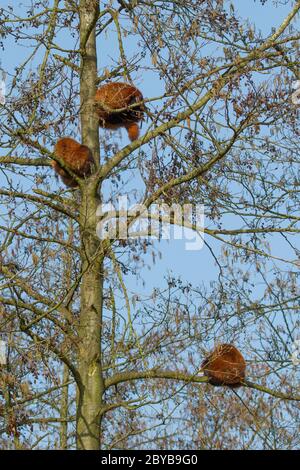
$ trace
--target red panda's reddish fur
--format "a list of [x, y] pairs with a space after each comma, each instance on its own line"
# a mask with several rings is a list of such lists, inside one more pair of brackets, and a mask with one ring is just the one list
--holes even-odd
[[139, 135], [139, 127], [137, 123], [129, 123], [131, 124], [126, 124], [126, 127], [125, 125], [128, 135], [129, 139], [132, 141], [138, 139]]
[[[86, 146], [81, 144], [69, 137], [64, 137], [59, 139], [54, 148], [54, 154], [63, 161], [68, 168], [79, 177], [82, 178], [90, 176], [93, 170], [93, 167], [95, 163], [91, 150]], [[66, 186], [74, 188], [78, 186], [77, 181], [64, 169], [61, 166], [57, 161], [52, 161], [52, 166], [59, 175]]]
[[[142, 119], [145, 108], [142, 102], [143, 100], [143, 95], [136, 87], [122, 82], [110, 82], [100, 87], [97, 91], [95, 96], [96, 108], [99, 119], [99, 126], [105, 128], [115, 130], [121, 127], [125, 127], [128, 133], [130, 140], [136, 140], [139, 135], [139, 127], [137, 123]], [[136, 103], [141, 103], [141, 104], [133, 108], [126, 110], [124, 108], [134, 105]], [[115, 112], [113, 110], [123, 109], [123, 111]]]
[[230, 344], [221, 344], [212, 351], [203, 362], [201, 366], [204, 373], [209, 379], [209, 383], [212, 385], [219, 386], [226, 385], [233, 388], [239, 387], [245, 378], [246, 363], [240, 351], [234, 346]]

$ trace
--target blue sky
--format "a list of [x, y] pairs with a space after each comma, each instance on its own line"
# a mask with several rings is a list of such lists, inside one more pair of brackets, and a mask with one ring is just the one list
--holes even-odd
[[[137, 291], [150, 296], [154, 287], [165, 287], [164, 278], [169, 274], [181, 277], [183, 281], [190, 282], [195, 288], [203, 283], [209, 288], [210, 282], [217, 280], [218, 270], [210, 251], [206, 246], [201, 251], [186, 251], [186, 240], [176, 240], [172, 239], [154, 242], [154, 249], [156, 253], [160, 252], [162, 257], [156, 256], [154, 265], [151, 252], [142, 257], [145, 265], [139, 272], [139, 276], [127, 275], [125, 279], [130, 298]], [[259, 1], [247, 0], [233, 0], [236, 9], [243, 18], [248, 18], [250, 22], [255, 24], [257, 29], [261, 29], [265, 35], [270, 34], [271, 28], [276, 27], [280, 24], [290, 10], [290, 5], [280, 5], [274, 6], [271, 1], [262, 6]], [[30, 52], [26, 44], [22, 47], [17, 47], [12, 40], [4, 51], [0, 51], [0, 65], [12, 75], [14, 68]], [[142, 91], [145, 97], [157, 96], [163, 92], [163, 82], [157, 77], [153, 77], [153, 73], [142, 70], [136, 76], [136, 84]], [[99, 68], [110, 66], [117, 57], [117, 45], [114, 35], [99, 40]], [[273, 255], [288, 255], [287, 248], [285, 248], [279, 235], [274, 235], [271, 239]], [[210, 238], [205, 238], [217, 257], [220, 253], [221, 243], [214, 241]], [[125, 42], [126, 51], [134, 55], [136, 51], [136, 43], [129, 37]], [[114, 135], [120, 146], [128, 144], [126, 132], [122, 130], [120, 140], [118, 134]], [[129, 186], [133, 188], [142, 188], [142, 180], [135, 175]], [[17, 9], [18, 3], [11, 0], [1, 0], [1, 6], [12, 5]], [[232, 226], [225, 224], [229, 228], [236, 228], [235, 222], [232, 218]], [[53, 188], [57, 188], [57, 181], [53, 176]], [[108, 197], [110, 188], [106, 185], [105, 192]], [[254, 294], [259, 295], [259, 286]], [[67, 48], [67, 34], [64, 44]], [[64, 32], [60, 34], [64, 39]], [[144, 130], [148, 123], [144, 123]], [[0, 185], [2, 176], [0, 172]], [[103, 129], [100, 133], [103, 137]], [[244, 341], [243, 337], [238, 340]]]
[[[215, 280], [218, 273], [218, 269], [208, 247], [204, 246], [200, 251], [186, 251], [186, 240], [178, 240], [170, 239], [154, 243], [154, 249], [162, 254], [161, 260], [158, 256], [153, 266], [151, 254], [145, 256], [144, 261], [149, 265], [142, 270], [140, 278], [133, 276], [127, 276], [128, 285], [133, 291], [137, 288], [149, 293], [153, 288], [162, 286], [163, 279], [169, 272], [177, 276], [181, 276], [182, 280], [189, 282], [196, 286], [200, 285], [202, 282], [208, 287], [211, 281]], [[255, 24], [257, 30], [261, 30], [266, 35], [271, 34], [271, 29], [280, 25], [290, 10], [290, 5], [277, 5], [275, 8], [271, 2], [263, 5], [258, 1], [249, 0], [245, 1], [238, 0], [233, 2], [235, 9], [243, 19], [248, 18], [249, 22]], [[143, 75], [143, 81], [140, 85], [145, 96], [149, 96], [158, 95], [162, 90], [162, 83], [158, 79], [154, 85], [153, 76], [149, 77]], [[274, 254], [278, 256], [283, 254], [279, 236], [272, 236], [272, 249]], [[221, 243], [219, 243], [206, 236], [205, 241], [207, 241], [217, 257], [220, 252]], [[113, 42], [110, 40], [106, 54], [107, 59], [114, 56], [114, 51], [110, 52], [109, 48], [113, 48]], [[136, 47], [129, 44], [128, 49], [134, 53]], [[124, 142], [126, 145], [126, 133], [123, 131]], [[236, 228], [241, 226], [239, 224], [229, 228]], [[145, 288], [142, 288], [142, 280], [145, 284]]]

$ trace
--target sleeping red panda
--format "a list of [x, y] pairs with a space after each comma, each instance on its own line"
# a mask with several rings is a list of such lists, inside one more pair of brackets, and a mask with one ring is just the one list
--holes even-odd
[[143, 101], [143, 95], [138, 89], [133, 86], [126, 83], [118, 82], [110, 82], [100, 87], [97, 91], [95, 96], [96, 108], [99, 119], [99, 126], [105, 128], [115, 130], [121, 127], [125, 127], [128, 133], [130, 140], [133, 141], [139, 137], [139, 129], [138, 122], [142, 119], [145, 108], [143, 103], [131, 109], [118, 112], [113, 112], [113, 110], [122, 109]]
[[[95, 162], [91, 150], [86, 146], [81, 144], [69, 137], [64, 137], [59, 139], [54, 148], [54, 154], [58, 157], [63, 160], [65, 164], [69, 167], [71, 171], [75, 173], [78, 177], [82, 178], [90, 176], [92, 173]], [[65, 185], [73, 188], [78, 187], [77, 181], [60, 166], [58, 162], [52, 161], [52, 166], [54, 169], [60, 176]]]
[[204, 373], [209, 379], [209, 383], [212, 385], [219, 386], [226, 385], [233, 388], [240, 386], [242, 381], [245, 379], [246, 363], [242, 355], [236, 347], [230, 344], [221, 344], [214, 349], [201, 364]]

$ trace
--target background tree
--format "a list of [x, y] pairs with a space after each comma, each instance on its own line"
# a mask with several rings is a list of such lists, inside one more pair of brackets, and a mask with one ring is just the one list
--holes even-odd
[[[202, 1], [104, 1], [90, 0], [71, 1], [44, 0], [17, 7], [8, 2], [0, 10], [1, 47], [15, 53], [15, 69], [6, 70], [6, 100], [0, 109], [1, 149], [1, 270], [1, 338], [8, 342], [7, 364], [1, 366], [1, 448], [75, 448], [79, 449], [120, 448], [297, 448], [299, 444], [299, 379], [292, 357], [294, 341], [299, 333], [299, 250], [296, 237], [299, 232], [299, 134], [297, 115], [299, 108], [291, 101], [292, 83], [298, 76], [299, 32], [294, 28], [300, 1], [284, 1], [287, 14], [279, 26], [266, 33], [260, 31], [229, 2], [220, 0]], [[99, 203], [116, 202], [119, 194], [150, 207], [152, 203], [205, 204], [205, 247], [217, 269], [214, 283], [194, 285], [170, 275], [149, 296], [128, 286], [131, 277], [137, 277], [147, 252], [156, 256], [159, 244], [147, 239], [101, 240], [97, 235]], [[94, 103], [95, 88], [110, 79], [135, 83], [146, 97], [147, 115], [139, 140], [129, 144], [119, 140], [117, 135], [99, 130]], [[215, 342], [234, 342], [243, 351], [248, 363], [248, 377], [242, 389], [213, 389], [199, 371], [202, 359]], [[63, 135], [71, 135], [92, 149], [97, 165], [94, 175], [80, 182], [80, 190], [68, 190], [57, 180], [50, 168], [54, 143]], [[104, 52], [113, 43], [113, 58]], [[142, 86], [151, 79], [147, 94]], [[206, 265], [198, 266], [204, 278]], [[267, 10], [273, 2], [262, 2]]]

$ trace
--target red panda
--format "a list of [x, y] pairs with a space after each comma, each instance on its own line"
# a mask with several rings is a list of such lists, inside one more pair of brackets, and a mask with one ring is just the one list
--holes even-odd
[[246, 363], [242, 355], [236, 347], [230, 344], [221, 344], [214, 349], [201, 364], [204, 373], [209, 379], [209, 383], [212, 385], [219, 386], [226, 385], [233, 388], [240, 386], [242, 381], [245, 379]]
[[[54, 149], [54, 153], [58, 158], [62, 159], [71, 171], [81, 178], [90, 176], [93, 170], [93, 167], [95, 163], [91, 150], [86, 146], [81, 144], [69, 137], [63, 137], [57, 141]], [[73, 188], [78, 187], [77, 181], [60, 166], [58, 162], [52, 161], [52, 166], [54, 169], [60, 176], [65, 185]]]
[[142, 119], [145, 108], [143, 103], [131, 109], [119, 112], [113, 112], [113, 110], [122, 109], [143, 101], [143, 95], [138, 89], [131, 85], [120, 82], [110, 82], [100, 87], [97, 91], [95, 97], [96, 109], [99, 119], [99, 126], [105, 128], [115, 130], [121, 127], [125, 127], [128, 133], [129, 139], [132, 141], [136, 140], [139, 136], [139, 129], [138, 122]]

